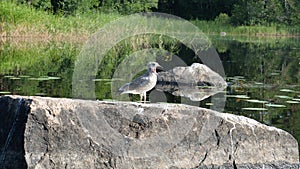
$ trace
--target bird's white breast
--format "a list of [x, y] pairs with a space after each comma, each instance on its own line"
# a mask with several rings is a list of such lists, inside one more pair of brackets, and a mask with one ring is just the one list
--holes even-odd
[[155, 86], [157, 82], [157, 75], [155, 73], [151, 73], [150, 77], [149, 75], [150, 86], [149, 84], [150, 88], [149, 86], [150, 90], [149, 88], [150, 91], [154, 86], [155, 88]]

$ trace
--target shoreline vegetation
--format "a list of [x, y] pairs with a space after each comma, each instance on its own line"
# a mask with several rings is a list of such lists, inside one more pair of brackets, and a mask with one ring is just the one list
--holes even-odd
[[[66, 16], [54, 15], [48, 12], [36, 9], [27, 5], [8, 2], [5, 1], [0, 3], [0, 37], [2, 42], [9, 41], [17, 42], [20, 41], [28, 41], [39, 42], [56, 41], [58, 42], [63, 41], [81, 43], [85, 42], [92, 34], [106, 24], [123, 16], [123, 15], [115, 13], [110, 13], [90, 12]], [[300, 30], [296, 27], [282, 25], [272, 24], [268, 26], [257, 25], [255, 26], [234, 26], [229, 23], [226, 18], [218, 17], [214, 21], [197, 20], [190, 20], [190, 22], [197, 26], [201, 31], [209, 36], [252, 37], [265, 38], [300, 38]]]
[[[39, 67], [35, 70], [42, 70], [49, 71], [45, 68], [40, 68], [40, 63], [47, 63], [47, 68], [58, 67], [53, 69], [60, 70], [59, 65], [53, 65], [52, 60], [60, 60], [64, 63], [73, 63], [76, 57], [80, 52], [83, 45], [89, 38], [89, 37], [106, 24], [124, 16], [115, 12], [107, 13], [102, 13], [94, 11], [88, 11], [84, 13], [77, 13], [68, 16], [56, 15], [50, 12], [35, 8], [29, 5], [19, 4], [5, 0], [0, 2], [0, 56], [2, 59], [0, 66], [0, 73], [11, 75], [23, 70], [30, 70], [31, 67]], [[222, 14], [215, 19], [210, 21], [202, 20], [190, 20], [190, 22], [197, 26], [211, 41], [214, 47], [220, 52], [226, 53], [229, 47], [227, 41], [235, 41], [245, 43], [251, 43], [251, 45], [267, 45], [273, 47], [281, 47], [285, 45], [296, 49], [300, 48], [300, 31], [298, 26], [277, 25], [275, 24], [268, 26], [234, 26], [229, 23], [229, 19], [227, 15]], [[178, 43], [176, 39], [165, 36], [153, 35], [143, 35], [132, 38], [127, 38], [118, 44], [104, 56], [115, 62], [106, 64], [111, 66], [106, 70], [100, 70], [100, 76], [106, 77], [110, 77], [115, 64], [119, 63], [123, 57], [139, 50], [143, 50], [145, 46], [149, 46], [166, 50], [173, 54], [179, 55], [183, 51], [187, 52], [189, 49]], [[139, 38], [138, 42], [135, 38]]]

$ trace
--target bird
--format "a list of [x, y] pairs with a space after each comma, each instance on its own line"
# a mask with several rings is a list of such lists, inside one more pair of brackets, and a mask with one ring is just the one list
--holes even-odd
[[158, 74], [156, 70], [157, 70], [157, 67], [163, 67], [156, 62], [149, 62], [147, 66], [147, 72], [141, 76], [135, 79], [131, 82], [125, 84], [119, 88], [119, 92], [121, 92], [121, 94], [129, 93], [134, 94], [139, 94], [140, 96], [140, 102], [142, 102], [143, 97], [144, 99], [144, 104], [146, 101], [146, 92], [147, 92], [154, 88], [157, 82], [157, 76]]

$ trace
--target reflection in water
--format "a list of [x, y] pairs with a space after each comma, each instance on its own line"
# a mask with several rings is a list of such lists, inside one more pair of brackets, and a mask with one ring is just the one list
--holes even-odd
[[[227, 88], [225, 112], [246, 116], [258, 120], [263, 123], [281, 128], [292, 134], [299, 140], [300, 140], [300, 74], [300, 47], [299, 39], [274, 39], [262, 41], [261, 39], [254, 41], [248, 39], [230, 40], [213, 38], [212, 41], [218, 52], [223, 63], [226, 75]], [[75, 57], [79, 52], [81, 46], [77, 44], [58, 43], [54, 43], [35, 45], [24, 45], [18, 46], [7, 43], [1, 44], [0, 53], [1, 60], [0, 65], [0, 95], [9, 94], [32, 95], [42, 95], [56, 97], [72, 97], [72, 76]], [[205, 80], [200, 83], [193, 83], [193, 85], [186, 85], [175, 83], [168, 80], [159, 82], [155, 90], [150, 92], [150, 97], [160, 90], [165, 92], [157, 93], [165, 102], [182, 103], [182, 97], [190, 98], [191, 101], [185, 103], [209, 108], [212, 103], [212, 95], [218, 92], [218, 85], [213, 85]], [[96, 95], [98, 100], [108, 99], [112, 99], [111, 89], [112, 83], [110, 74], [114, 71], [113, 65], [114, 59], [108, 60], [103, 64], [108, 68], [101, 68], [99, 75], [94, 81], [96, 86]], [[180, 53], [185, 62], [190, 64], [195, 61], [191, 57], [191, 52], [185, 55]], [[138, 100], [138, 98], [134, 98], [131, 100]], [[231, 38], [228, 36], [221, 38]]]
[[225, 85], [224, 87], [206, 86], [197, 86], [190, 84], [179, 84], [175, 82], [171, 83], [159, 82], [158, 83], [155, 88], [160, 91], [162, 91], [170, 93], [175, 96], [179, 96], [188, 98], [192, 101], [200, 101], [206, 99], [211, 96], [215, 95], [216, 93], [221, 92], [225, 89]]

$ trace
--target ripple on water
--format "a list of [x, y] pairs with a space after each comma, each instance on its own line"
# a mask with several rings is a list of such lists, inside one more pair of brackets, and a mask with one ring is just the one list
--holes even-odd
[[265, 104], [265, 106], [275, 108], [284, 108], [287, 106], [280, 104], [275, 104], [271, 103], [269, 104]]

